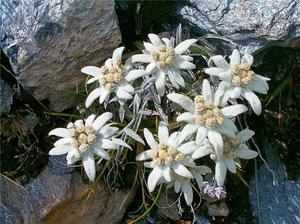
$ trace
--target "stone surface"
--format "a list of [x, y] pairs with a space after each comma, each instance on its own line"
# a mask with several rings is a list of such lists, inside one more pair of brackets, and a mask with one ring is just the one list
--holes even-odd
[[265, 165], [260, 166], [257, 173], [257, 182], [254, 175], [251, 181], [250, 194], [250, 203], [253, 211], [253, 215], [258, 219], [259, 219], [261, 224], [300, 224], [300, 177], [297, 181], [287, 180], [284, 166], [269, 144], [265, 143], [264, 146], [264, 150], [268, 164], [275, 173], [275, 187], [272, 183], [273, 181], [272, 174], [267, 169]]
[[13, 98], [14, 92], [12, 88], [2, 79], [0, 77], [0, 113], [9, 113], [11, 106], [13, 102]]
[[76, 0], [55, 0], [51, 1], [31, 0], [3, 0], [1, 3], [1, 20], [0, 43], [2, 48], [9, 59], [19, 83], [27, 90], [32, 91], [34, 96], [39, 100], [50, 99], [50, 108], [59, 111], [74, 105], [76, 87], [85, 81], [86, 76], [80, 73], [80, 69], [86, 65], [100, 65], [106, 58], [110, 57], [113, 51], [121, 42], [121, 35], [119, 30], [117, 17], [114, 10], [114, 0], [101, 1], [97, 0], [88, 0], [84, 1]]
[[275, 1], [269, 0], [265, 1], [249, 0], [189, 0], [190, 4], [182, 8], [180, 11], [181, 16], [186, 20], [202, 31], [218, 34], [227, 38], [237, 45], [238, 48], [243, 52], [253, 53], [258, 50], [273, 45], [300, 47], [300, 4], [298, 0], [285, 0]]
[[121, 220], [128, 206], [133, 199], [136, 191], [122, 190], [110, 191], [103, 182], [99, 181], [86, 204], [88, 185], [83, 183], [80, 175], [75, 172], [56, 175], [58, 168], [56, 163], [48, 167], [31, 183], [27, 185], [24, 189], [5, 178], [1, 176], [1, 202], [0, 223], [38, 223], [49, 224], [60, 223], [64, 224], [77, 223], [85, 224], [102, 223], [119, 223]]

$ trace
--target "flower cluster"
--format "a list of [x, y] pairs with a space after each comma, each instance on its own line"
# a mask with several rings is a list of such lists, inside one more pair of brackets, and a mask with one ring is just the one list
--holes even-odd
[[[151, 193], [158, 184], [166, 184], [169, 188], [174, 187], [175, 192], [183, 194], [187, 205], [193, 205], [193, 189], [198, 185], [199, 192], [209, 198], [226, 198], [226, 193], [223, 188], [227, 172], [236, 173], [237, 167], [242, 169], [240, 159], [251, 159], [256, 157], [258, 153], [248, 148], [247, 141], [255, 134], [249, 128], [239, 131], [235, 123], [236, 117], [248, 110], [248, 106], [237, 102], [238, 98], [246, 100], [257, 115], [261, 113], [261, 102], [254, 92], [266, 94], [268, 90], [267, 78], [256, 74], [251, 68], [253, 61], [253, 57], [247, 53], [241, 58], [238, 51], [234, 50], [228, 63], [223, 56], [217, 55], [210, 58], [205, 73], [218, 78], [219, 82], [217, 87], [211, 84], [208, 79], [204, 79], [202, 85], [202, 92], [192, 95], [185, 89], [186, 75], [193, 74], [192, 70], [196, 68], [190, 53], [189, 48], [196, 43], [198, 39], [189, 39], [181, 42], [174, 38], [161, 38], [154, 34], [148, 34], [149, 42], [144, 42], [143, 54], [133, 55], [123, 63], [122, 56], [125, 47], [120, 47], [113, 51], [112, 58], [107, 59], [102, 67], [90, 66], [83, 67], [81, 71], [91, 77], [86, 84], [97, 83], [87, 97], [85, 105], [88, 109], [98, 98], [100, 104], [105, 103], [105, 111], [99, 116], [92, 114], [84, 120], [78, 120], [67, 124], [66, 128], [57, 128], [48, 133], [62, 138], [54, 142], [54, 148], [50, 150], [49, 155], [59, 155], [66, 154], [67, 165], [81, 161], [88, 178], [93, 181], [96, 175], [96, 164], [95, 160], [99, 158], [98, 165], [103, 159], [108, 160], [113, 156], [117, 160], [124, 147], [131, 148], [126, 142], [129, 138], [144, 145], [144, 140], [137, 134], [143, 130], [145, 139], [149, 147], [145, 146], [145, 150], [136, 156], [136, 161], [143, 161], [146, 168], [152, 169], [148, 176], [147, 186]], [[210, 168], [200, 164], [207, 156], [215, 163], [213, 179], [208, 182], [203, 182], [203, 176], [213, 172]], [[125, 113], [125, 119], [120, 117], [120, 122], [124, 128], [121, 130], [110, 123], [116, 111]], [[152, 118], [142, 119], [146, 110], [151, 111], [148, 115], [160, 115], [161, 120], [155, 128], [151, 130], [153, 126]], [[175, 129], [171, 124], [174, 113], [177, 115]], [[120, 107], [120, 111], [114, 109], [115, 101]], [[163, 105], [159, 99], [163, 96], [165, 100]], [[177, 111], [176, 105], [180, 106], [183, 111]], [[124, 110], [130, 110], [130, 117]], [[155, 103], [147, 103], [152, 99]], [[111, 151], [117, 149], [117, 154]], [[157, 132], [157, 137], [152, 134]], [[179, 88], [182, 92], [178, 93]]]

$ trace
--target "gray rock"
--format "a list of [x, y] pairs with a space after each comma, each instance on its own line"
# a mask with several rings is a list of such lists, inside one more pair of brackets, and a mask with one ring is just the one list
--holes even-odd
[[275, 173], [276, 182], [274, 187], [272, 175], [267, 169], [265, 165], [260, 166], [257, 173], [257, 182], [254, 175], [251, 181], [250, 193], [250, 202], [254, 216], [259, 219], [261, 224], [300, 224], [300, 178], [296, 181], [288, 180], [285, 173], [284, 166], [280, 161], [271, 146], [266, 143], [264, 145], [264, 151], [266, 155], [267, 162], [270, 167]]
[[227, 38], [237, 45], [240, 51], [249, 53], [253, 53], [258, 50], [272, 45], [289, 46], [293, 47], [300, 46], [300, 4], [298, 0], [265, 1], [249, 0], [189, 0], [190, 4], [182, 8], [180, 11], [181, 16], [186, 20], [197, 27], [202, 31], [218, 34]]
[[201, 216], [197, 216], [196, 219], [197, 217], [196, 224], [210, 224], [211, 222], [207, 219], [206, 218]]
[[12, 88], [2, 79], [0, 77], [0, 113], [9, 113], [13, 99], [14, 92]]
[[98, 65], [111, 56], [113, 49], [117, 47], [121, 41], [121, 37], [117, 17], [114, 10], [114, 0], [101, 1], [97, 0], [88, 0], [84, 1], [76, 0], [53, 0], [49, 1], [33, 0], [3, 0], [1, 3], [1, 29], [0, 33], [1, 43], [1, 47], [9, 59], [18, 82], [27, 90], [32, 91], [34, 96], [40, 100], [49, 99], [51, 109], [60, 111], [74, 105], [75, 99], [76, 87], [85, 81], [86, 76], [80, 73], [80, 69], [86, 65]]

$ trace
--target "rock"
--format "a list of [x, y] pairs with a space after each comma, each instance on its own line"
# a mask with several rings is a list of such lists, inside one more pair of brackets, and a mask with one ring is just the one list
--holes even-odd
[[62, 175], [57, 175], [52, 173], [51, 169], [47, 167], [34, 181], [23, 188], [10, 181], [5, 178], [1, 177], [1, 192], [2, 200], [0, 218], [1, 223], [41, 223], [45, 224], [58, 223], [83, 223], [112, 223], [112, 224], [120, 222], [129, 204], [133, 199], [136, 191], [120, 190], [111, 192], [102, 181], [95, 185], [94, 192], [90, 194], [89, 198], [87, 201], [89, 185], [83, 183], [80, 175], [75, 172]]
[[10, 0], [3, 0], [1, 6], [2, 13], [0, 22], [1, 26], [0, 35], [1, 39], [0, 43], [3, 50], [8, 57], [14, 72], [19, 83], [27, 90], [32, 91], [34, 96], [39, 100], [50, 99], [50, 109], [60, 111], [74, 105], [77, 85], [83, 84], [87, 77], [79, 71], [86, 65], [99, 65], [112, 54], [113, 50], [121, 43], [121, 37], [117, 17], [114, 10], [114, 0], [109, 0], [105, 1], [91, 0], [82, 1], [76, 0], [55, 0], [51, 1], [31, 0], [22, 0], [18, 1]]
[[200, 216], [196, 216], [197, 220], [196, 219], [196, 224], [210, 224], [211, 222], [207, 219], [204, 217]]
[[229, 214], [229, 209], [225, 202], [219, 202], [221, 203], [207, 204], [208, 212], [209, 216], [214, 217], [227, 217]]
[[271, 169], [274, 171], [276, 180], [274, 187], [272, 175], [267, 169], [265, 165], [262, 165], [257, 172], [257, 182], [254, 175], [251, 181], [250, 193], [250, 202], [254, 216], [259, 219], [261, 224], [280, 224], [284, 223], [293, 224], [300, 224], [300, 177], [297, 181], [287, 180], [286, 173], [285, 174], [284, 166], [275, 153], [271, 146], [264, 142], [264, 150], [267, 162]]
[[1, 114], [5, 113], [9, 113], [13, 100], [14, 91], [13, 90], [4, 80], [0, 78], [0, 112]]
[[274, 45], [294, 47], [300, 46], [300, 4], [298, 0], [265, 1], [249, 0], [189, 0], [189, 4], [183, 7], [179, 12], [182, 17], [201, 31], [218, 34], [227, 38], [237, 45], [240, 51], [249, 53], [253, 53], [263, 48]]

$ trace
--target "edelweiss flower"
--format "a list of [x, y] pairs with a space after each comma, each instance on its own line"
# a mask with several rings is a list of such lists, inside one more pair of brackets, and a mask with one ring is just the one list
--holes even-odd
[[90, 93], [87, 98], [85, 104], [87, 108], [99, 97], [99, 101], [101, 105], [106, 99], [108, 99], [111, 93], [115, 91], [117, 99], [122, 106], [127, 100], [132, 99], [132, 95], [135, 91], [133, 87], [128, 83], [137, 78], [146, 74], [146, 72], [142, 70], [134, 70], [128, 71], [127, 67], [122, 64], [122, 54], [125, 47], [120, 47], [114, 50], [112, 58], [107, 59], [104, 66], [100, 68], [93, 66], [88, 66], [84, 67], [81, 71], [86, 74], [93, 76], [87, 83], [88, 84], [92, 83], [96, 81], [99, 82], [99, 86]]
[[119, 129], [115, 127], [111, 127], [111, 124], [104, 125], [112, 118], [112, 113], [106, 112], [96, 118], [96, 115], [92, 114], [85, 121], [81, 120], [78, 120], [73, 123], [72, 122], [67, 125], [67, 128], [56, 128], [49, 132], [49, 135], [54, 135], [62, 138], [55, 142], [54, 146], [49, 152], [50, 155], [58, 155], [67, 154], [67, 164], [73, 164], [81, 159], [86, 173], [90, 180], [94, 180], [95, 176], [95, 166], [94, 155], [98, 156], [104, 159], [108, 160], [110, 157], [106, 150], [109, 149], [118, 149], [119, 145], [127, 145], [126, 143], [119, 139], [114, 138], [113, 136]]
[[196, 143], [198, 144], [202, 142], [205, 137], [208, 137], [209, 142], [213, 145], [216, 152], [216, 156], [221, 159], [223, 152], [223, 145], [222, 134], [224, 134], [231, 137], [235, 137], [235, 133], [237, 129], [234, 123], [231, 119], [232, 118], [246, 111], [247, 111], [247, 107], [241, 104], [238, 104], [221, 108], [219, 108], [220, 91], [218, 89], [214, 95], [208, 81], [204, 79], [202, 89], [202, 95], [199, 95], [194, 98], [194, 102], [189, 98], [183, 95], [175, 93], [168, 94], [167, 97], [172, 101], [179, 105], [188, 112], [185, 112], [178, 116], [176, 120], [179, 121], [185, 121], [189, 123], [183, 128], [181, 138], [185, 138], [197, 132], [196, 137]]
[[223, 96], [222, 100], [222, 104], [225, 104], [230, 98], [234, 99], [241, 96], [247, 100], [251, 106], [254, 112], [258, 115], [261, 113], [261, 103], [259, 99], [252, 91], [263, 94], [266, 94], [269, 88], [267, 82], [271, 79], [255, 74], [251, 69], [253, 62], [253, 55], [245, 54], [241, 60], [239, 52], [235, 49], [230, 57], [230, 64], [228, 64], [224, 57], [220, 55], [214, 56], [211, 59], [217, 67], [207, 68], [204, 72], [210, 75], [216, 76], [222, 81], [219, 86], [220, 91]]
[[218, 186], [223, 186], [226, 175], [227, 169], [232, 173], [236, 173], [236, 166], [240, 167], [240, 163], [239, 159], [251, 159], [255, 158], [258, 154], [257, 152], [249, 149], [245, 142], [249, 140], [254, 134], [253, 130], [245, 129], [243, 131], [239, 132], [236, 136], [236, 138], [231, 138], [225, 137], [224, 140], [224, 152], [222, 158], [220, 158], [215, 161], [216, 163], [215, 172], [215, 176]]
[[144, 42], [145, 49], [143, 52], [144, 54], [133, 55], [128, 61], [132, 63], [136, 62], [149, 63], [146, 68], [146, 71], [150, 74], [155, 74], [155, 86], [160, 96], [164, 95], [165, 91], [166, 76], [168, 76], [169, 80], [173, 86], [177, 89], [181, 86], [183, 87], [185, 84], [183, 79], [180, 73], [180, 69], [194, 69], [195, 65], [191, 61], [194, 59], [190, 56], [186, 55], [181, 55], [187, 51], [189, 47], [197, 41], [197, 39], [189, 39], [182, 42], [175, 47], [174, 46], [174, 38], [169, 39], [165, 38], [160, 39], [157, 35], [153, 34], [149, 34], [148, 36], [151, 42]]
[[161, 122], [158, 128], [158, 133], [159, 143], [155, 140], [153, 136], [148, 129], [144, 128], [144, 135], [147, 142], [151, 149], [144, 152], [137, 156], [136, 161], [149, 160], [153, 160], [150, 162], [145, 162], [144, 165], [149, 168], [153, 168], [152, 172], [149, 174], [148, 181], [148, 186], [150, 193], [154, 190], [158, 182], [162, 183], [165, 182], [171, 182], [173, 173], [186, 178], [193, 178], [192, 174], [187, 167], [194, 167], [196, 166], [193, 160], [190, 155], [196, 148], [195, 143], [196, 142], [192, 141], [182, 144], [183, 138], [181, 142], [178, 137], [180, 133], [176, 132], [169, 136], [169, 132], [167, 127]]

